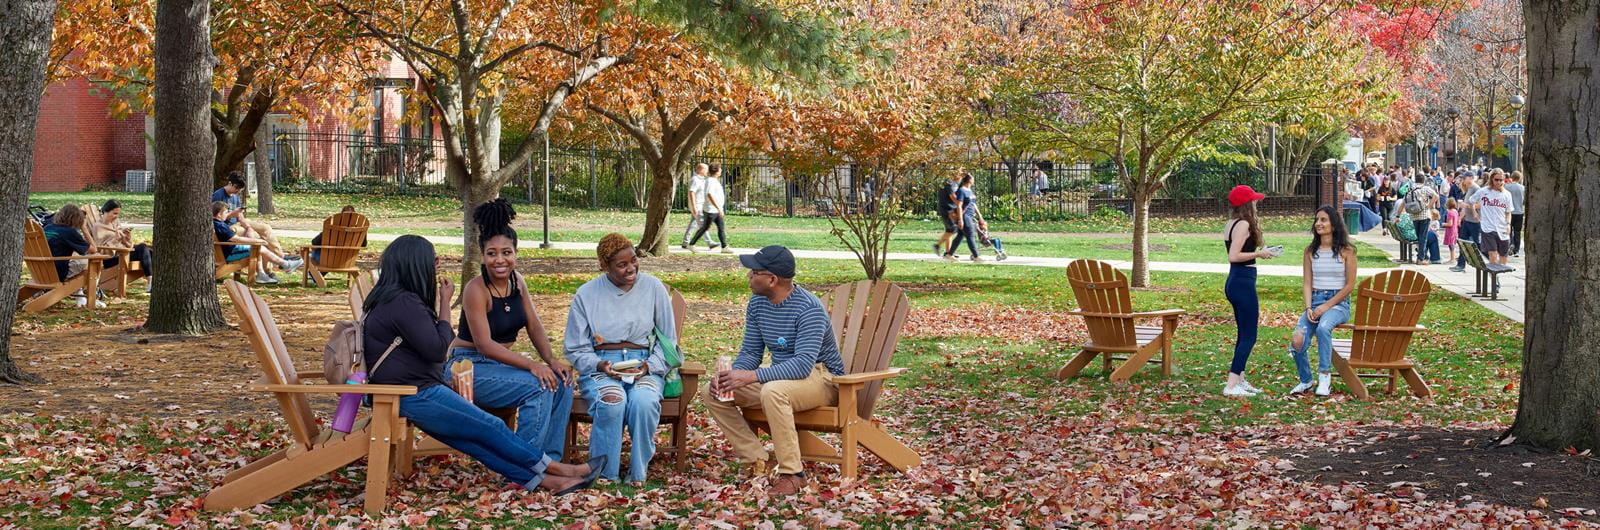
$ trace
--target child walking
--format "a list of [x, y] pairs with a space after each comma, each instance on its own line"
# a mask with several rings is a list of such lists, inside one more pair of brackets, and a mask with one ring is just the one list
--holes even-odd
[[1456, 253], [1456, 243], [1458, 236], [1461, 219], [1456, 198], [1449, 198], [1446, 203], [1446, 209], [1445, 218], [1443, 224], [1443, 245], [1449, 249], [1450, 261], [1454, 262], [1457, 258]]

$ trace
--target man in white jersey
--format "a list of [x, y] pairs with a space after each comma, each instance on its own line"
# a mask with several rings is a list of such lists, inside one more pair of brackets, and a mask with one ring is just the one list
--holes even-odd
[[1506, 175], [1501, 169], [1494, 169], [1489, 176], [1489, 187], [1478, 191], [1471, 199], [1478, 205], [1482, 233], [1480, 237], [1480, 244], [1491, 262], [1504, 265], [1510, 254], [1510, 225], [1513, 202], [1512, 197], [1505, 189]]

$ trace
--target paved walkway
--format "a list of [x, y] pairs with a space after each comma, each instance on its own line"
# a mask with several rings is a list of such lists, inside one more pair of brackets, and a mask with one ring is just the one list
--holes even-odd
[[[1465, 272], [1452, 272], [1447, 269], [1454, 263], [1446, 263], [1438, 265], [1400, 265], [1404, 268], [1420, 271], [1435, 285], [1460, 295], [1504, 316], [1520, 323], [1524, 322], [1526, 273], [1524, 258], [1512, 257], [1507, 264], [1517, 270], [1499, 275], [1501, 287], [1498, 301], [1489, 301], [1469, 295], [1475, 288], [1475, 271], [1469, 265]], [[1393, 259], [1398, 259], [1400, 244], [1391, 237], [1383, 235], [1381, 230], [1376, 229], [1354, 236], [1359, 240], [1372, 245], [1384, 251]], [[1448, 259], [1448, 252], [1441, 249], [1441, 260]], [[1368, 274], [1363, 270], [1362, 275]]]

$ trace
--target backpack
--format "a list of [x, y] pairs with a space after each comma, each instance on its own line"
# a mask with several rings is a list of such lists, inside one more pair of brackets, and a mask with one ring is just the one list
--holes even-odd
[[1410, 242], [1414, 242], [1418, 240], [1418, 234], [1416, 234], [1415, 227], [1411, 222], [1403, 221], [1398, 221], [1394, 223], [1396, 229], [1404, 240]]
[[663, 332], [658, 327], [655, 331], [655, 337], [663, 352], [668, 369], [665, 379], [666, 384], [662, 391], [662, 397], [667, 398], [681, 397], [683, 391], [680, 370], [682, 359], [674, 343], [668, 340]]
[[364, 341], [363, 336], [364, 316], [358, 321], [335, 321], [329, 338], [324, 348], [323, 373], [329, 384], [339, 385], [348, 382], [351, 374], [357, 371], [366, 371], [369, 379], [374, 372], [402, 342], [403, 338], [397, 335], [370, 370], [364, 369]]
[[1421, 189], [1412, 189], [1411, 193], [1407, 193], [1404, 199], [1405, 209], [1406, 213], [1415, 215], [1422, 214], [1425, 210], [1420, 194]]

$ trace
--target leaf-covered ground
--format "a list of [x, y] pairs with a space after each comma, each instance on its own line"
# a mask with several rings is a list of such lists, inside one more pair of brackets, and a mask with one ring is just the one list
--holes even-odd
[[[254, 509], [228, 513], [196, 512], [197, 500], [232, 468], [284, 445], [274, 403], [239, 390], [257, 369], [238, 330], [180, 342], [128, 332], [142, 312], [142, 293], [88, 319], [69, 310], [22, 318], [17, 357], [50, 383], [0, 392], [0, 522], [21, 527], [132, 526], [497, 526], [673, 526], [729, 528], [795, 526], [1036, 527], [1094, 525], [1130, 527], [1423, 527], [1575, 526], [1585, 524], [1560, 508], [1490, 504], [1449, 491], [1375, 491], [1358, 483], [1316, 483], [1295, 468], [1295, 458], [1369, 432], [1418, 426], [1502, 429], [1514, 408], [1521, 327], [1448, 293], [1435, 293], [1422, 319], [1432, 331], [1410, 350], [1438, 395], [1431, 403], [1378, 391], [1374, 403], [1351, 401], [1338, 383], [1332, 399], [1284, 397], [1295, 376], [1284, 349], [1300, 290], [1295, 279], [1262, 278], [1263, 330], [1251, 367], [1251, 381], [1269, 393], [1250, 401], [1221, 398], [1222, 376], [1232, 352], [1233, 326], [1218, 276], [1156, 273], [1157, 288], [1135, 292], [1137, 309], [1188, 308], [1177, 342], [1177, 372], [1169, 379], [1148, 368], [1127, 385], [1111, 385], [1097, 366], [1068, 382], [1051, 377], [1084, 337], [1083, 324], [1061, 313], [1074, 306], [1060, 271], [1011, 267], [949, 267], [942, 264], [896, 263], [889, 275], [910, 290], [913, 308], [893, 364], [911, 369], [887, 387], [877, 414], [889, 430], [923, 454], [924, 465], [903, 476], [868, 455], [860, 481], [844, 482], [833, 465], [810, 465], [813, 488], [791, 499], [767, 499], [765, 480], [737, 482], [723, 438], [701, 413], [689, 427], [690, 469], [682, 474], [658, 467], [642, 490], [613, 485], [559, 499], [509, 488], [486, 469], [460, 456], [423, 461], [416, 476], [398, 481], [383, 519], [369, 520], [359, 512], [363, 467], [349, 468]], [[693, 315], [684, 349], [702, 362], [733, 351], [742, 325], [743, 275], [722, 255], [705, 262], [646, 261], [645, 266], [687, 295]], [[290, 352], [303, 366], [316, 363], [328, 320], [347, 317], [341, 290], [262, 287], [286, 332]], [[524, 259], [541, 318], [559, 335], [567, 294], [592, 275], [583, 269]], [[860, 277], [849, 262], [802, 262], [802, 280], [818, 288]]]

